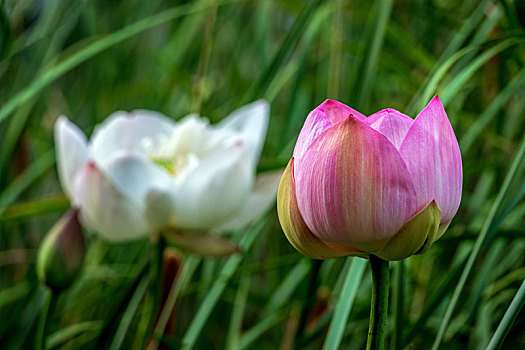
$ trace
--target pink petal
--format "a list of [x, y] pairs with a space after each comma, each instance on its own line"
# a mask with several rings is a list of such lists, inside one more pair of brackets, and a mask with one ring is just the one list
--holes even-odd
[[340, 102], [332, 100], [326, 100], [308, 115], [299, 135], [293, 154], [294, 158], [298, 159], [302, 157], [312, 142], [322, 133], [333, 125], [339, 122], [350, 115], [352, 115], [361, 120], [366, 120], [365, 116]]
[[[407, 168], [399, 153], [388, 139], [355, 117], [349, 117], [328, 130], [312, 143], [302, 159], [296, 160], [295, 175], [298, 205], [305, 222], [315, 235], [322, 240], [350, 244], [367, 251], [379, 248], [383, 240], [395, 234], [416, 211], [416, 193]], [[368, 244], [366, 248], [362, 243]]]
[[388, 138], [399, 151], [400, 147], [404, 139], [414, 120], [407, 116], [393, 109], [384, 109], [370, 116], [367, 121], [370, 126]]
[[458, 209], [461, 197], [462, 181], [462, 169], [461, 156], [457, 140], [442, 104], [437, 95], [436, 95], [417, 117], [408, 132], [400, 148], [400, 152], [408, 167], [416, 188], [418, 208], [422, 207], [434, 198], [442, 211], [441, 224], [447, 224], [451, 221]]

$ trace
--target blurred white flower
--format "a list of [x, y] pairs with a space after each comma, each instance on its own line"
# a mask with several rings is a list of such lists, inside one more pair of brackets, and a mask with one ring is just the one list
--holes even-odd
[[119, 111], [111, 115], [94, 130], [90, 143], [80, 130], [65, 117], [60, 117], [55, 126], [58, 170], [62, 186], [74, 205], [80, 207], [83, 222], [109, 240], [118, 241], [134, 239], [146, 236], [168, 226], [184, 230], [229, 230], [239, 228], [260, 216], [274, 202], [281, 172], [274, 172], [255, 177], [255, 170], [265, 138], [269, 115], [269, 105], [263, 101], [257, 101], [234, 112], [216, 125], [210, 125], [208, 121], [196, 115], [189, 115], [177, 123], [156, 112], [139, 110], [128, 113]]

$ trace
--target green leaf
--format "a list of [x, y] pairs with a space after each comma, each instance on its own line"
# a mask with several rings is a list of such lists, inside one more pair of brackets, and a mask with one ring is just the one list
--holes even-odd
[[486, 349], [489, 350], [495, 350], [500, 349], [502, 345], [506, 336], [509, 332], [517, 316], [522, 309], [525, 304], [525, 280], [524, 280], [506, 312], [491, 340], [489, 344]]
[[[193, 349], [200, 333], [217, 302], [224, 290], [227, 283], [243, 259], [243, 255], [234, 255], [227, 260], [220, 273], [219, 277], [214, 283], [195, 315], [182, 340], [182, 348], [186, 350]], [[248, 250], [255, 239], [262, 230], [268, 219], [260, 220], [260, 221], [244, 234], [239, 244], [244, 251]]]
[[351, 261], [351, 265], [345, 280], [341, 294], [337, 300], [334, 313], [323, 348], [326, 349], [338, 349], [340, 345], [343, 335], [348, 323], [348, 318], [352, 308], [358, 288], [359, 288], [363, 273], [367, 264], [367, 260], [359, 258], [347, 258], [347, 262]]
[[447, 307], [445, 314], [442, 319], [438, 332], [432, 347], [433, 350], [437, 350], [440, 346], [453, 314], [458, 301], [475, 262], [478, 256], [487, 234], [492, 227], [493, 222], [507, 194], [509, 189], [515, 180], [517, 174], [525, 158], [525, 138], [524, 136], [519, 150], [505, 178], [504, 182], [492, 207], [484, 223], [478, 238], [475, 243], [472, 249], [454, 293]]

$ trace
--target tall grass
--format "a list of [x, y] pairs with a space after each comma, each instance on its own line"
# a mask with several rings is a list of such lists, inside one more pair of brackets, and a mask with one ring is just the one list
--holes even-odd
[[[35, 251], [45, 233], [68, 207], [54, 171], [53, 123], [63, 113], [88, 133], [113, 110], [155, 109], [175, 119], [195, 110], [215, 122], [246, 102], [265, 97], [271, 104], [270, 128], [259, 167], [261, 171], [286, 166], [305, 115], [326, 98], [336, 98], [367, 114], [390, 106], [415, 117], [435, 93], [441, 96], [461, 146], [465, 185], [460, 210], [444, 237], [425, 254], [394, 265], [388, 343], [394, 349], [525, 348], [522, 282], [525, 278], [525, 87], [525, 36], [522, 1], [393, 1], [202, 0], [180, 3], [173, 1], [0, 1], [0, 321], [0, 343], [4, 349], [32, 348], [38, 335], [38, 320], [47, 300], [35, 274]], [[156, 337], [161, 345], [189, 349], [320, 349], [362, 349], [366, 341], [371, 276], [360, 260], [336, 259], [317, 264], [297, 253], [285, 239], [273, 210], [253, 226], [231, 236], [244, 247], [243, 254], [217, 260], [185, 259], [187, 273], [177, 286], [173, 318]], [[46, 331], [48, 348], [89, 349], [143, 349], [151, 305], [146, 290], [149, 242], [143, 241], [113, 246], [89, 232], [86, 265], [81, 278], [59, 298], [50, 312]]]

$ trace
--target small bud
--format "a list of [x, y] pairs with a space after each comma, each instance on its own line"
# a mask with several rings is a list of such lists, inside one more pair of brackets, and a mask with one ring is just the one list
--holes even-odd
[[83, 231], [78, 216], [79, 212], [79, 208], [73, 208], [66, 213], [51, 229], [46, 236], [40, 246], [38, 254], [37, 265], [37, 273], [41, 282], [53, 289], [64, 289], [70, 286], [76, 278], [82, 268], [86, 249]]

